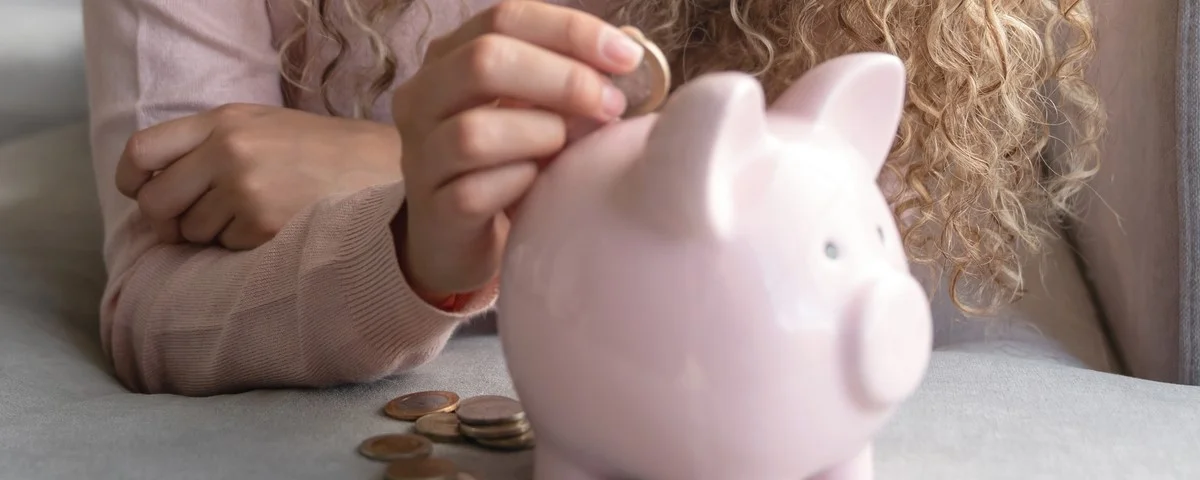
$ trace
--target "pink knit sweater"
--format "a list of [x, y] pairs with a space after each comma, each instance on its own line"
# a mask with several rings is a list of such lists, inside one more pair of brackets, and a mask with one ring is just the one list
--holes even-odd
[[[110, 273], [101, 311], [101, 340], [120, 380], [135, 391], [205, 395], [268, 387], [321, 386], [375, 380], [422, 364], [437, 355], [458, 326], [493, 306], [496, 291], [479, 293], [462, 311], [444, 312], [414, 295], [399, 269], [389, 225], [404, 200], [404, 184], [396, 183], [321, 201], [295, 217], [277, 237], [256, 250], [233, 253], [223, 249], [160, 245], [135, 205], [116, 190], [113, 178], [118, 159], [131, 133], [155, 124], [236, 102], [283, 105], [277, 46], [297, 24], [293, 0], [105, 0], [84, 2], [94, 167], [106, 229], [105, 259]], [[399, 83], [416, 71], [424, 45], [418, 42], [427, 23], [424, 10], [416, 8], [389, 31], [400, 60]], [[431, 36], [449, 32], [467, 15], [454, 0], [432, 2]], [[308, 95], [298, 101], [301, 109], [323, 113], [319, 100]], [[376, 120], [391, 123], [386, 97], [373, 113]], [[477, 12], [497, 0], [467, 0], [466, 4]]]

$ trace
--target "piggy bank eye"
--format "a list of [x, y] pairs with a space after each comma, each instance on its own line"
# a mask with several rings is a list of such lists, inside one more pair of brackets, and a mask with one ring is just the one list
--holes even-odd
[[880, 243], [884, 242], [884, 233], [881, 226], [877, 226], [877, 232], [879, 239], [882, 242]]
[[839, 256], [839, 249], [837, 245], [831, 241], [830, 241], [825, 244], [825, 254], [829, 259], [836, 260]]

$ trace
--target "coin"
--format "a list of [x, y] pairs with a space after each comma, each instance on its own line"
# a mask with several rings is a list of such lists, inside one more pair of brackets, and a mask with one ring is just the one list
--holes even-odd
[[478, 426], [474, 426], [466, 424], [460, 424], [459, 427], [463, 435], [477, 439], [492, 439], [513, 437], [520, 435], [529, 431], [531, 427], [527, 420], [520, 420], [515, 422], [494, 425]]
[[423, 458], [417, 459], [400, 460], [390, 463], [385, 471], [385, 479], [390, 480], [459, 480], [461, 476], [457, 466], [449, 460], [440, 458]]
[[492, 439], [482, 438], [477, 438], [472, 440], [485, 447], [501, 450], [522, 450], [534, 447], [536, 439], [533, 431], [528, 431], [520, 435], [512, 437]]
[[387, 415], [399, 420], [412, 421], [429, 414], [454, 411], [459, 403], [459, 396], [453, 392], [443, 391], [426, 391], [408, 394], [395, 398], [387, 403], [384, 410]]
[[459, 428], [460, 424], [458, 417], [455, 413], [436, 413], [423, 416], [416, 420], [414, 427], [416, 432], [437, 441], [449, 442], [461, 440], [461, 436]]
[[370, 459], [380, 461], [392, 461], [406, 459], [428, 458], [432, 453], [432, 444], [430, 440], [419, 435], [403, 434], [386, 434], [372, 437], [365, 440], [361, 443], [358, 450], [360, 454]]
[[519, 421], [526, 418], [521, 403], [511, 398], [495, 395], [484, 395], [466, 399], [460, 403], [456, 412], [461, 423], [476, 426], [494, 425]]
[[666, 99], [670, 89], [671, 81], [669, 65], [663, 52], [638, 29], [631, 26], [625, 26], [620, 29], [642, 46], [645, 51], [642, 61], [636, 69], [629, 73], [612, 77], [613, 84], [626, 95], [627, 107], [623, 116], [627, 118], [641, 115], [655, 111]]

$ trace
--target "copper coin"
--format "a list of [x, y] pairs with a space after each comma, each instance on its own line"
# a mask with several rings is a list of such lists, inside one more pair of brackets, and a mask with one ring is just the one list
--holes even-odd
[[484, 447], [500, 450], [523, 450], [535, 447], [536, 439], [533, 431], [529, 431], [517, 436], [505, 438], [491, 439], [478, 438], [473, 440]]
[[476, 426], [495, 425], [515, 422], [525, 419], [525, 415], [522, 405], [517, 401], [511, 398], [495, 395], [484, 395], [466, 399], [460, 403], [456, 412], [461, 423]]
[[412, 421], [429, 414], [454, 411], [459, 403], [459, 396], [453, 392], [441, 391], [426, 391], [408, 394], [396, 398], [387, 403], [384, 410], [387, 415], [399, 420]]
[[416, 420], [414, 427], [416, 432], [437, 441], [449, 442], [461, 440], [460, 428], [460, 422], [456, 413], [436, 413], [423, 416]]
[[444, 458], [429, 458], [401, 460], [390, 463], [385, 472], [385, 479], [390, 480], [458, 480], [460, 477], [458, 467], [452, 462]]
[[646, 38], [640, 30], [631, 26], [625, 26], [620, 29], [641, 45], [646, 52], [640, 65], [632, 72], [612, 77], [613, 84], [626, 95], [627, 107], [623, 116], [627, 118], [641, 115], [655, 111], [664, 103], [669, 93], [671, 82], [670, 68], [665, 56], [657, 46]]
[[358, 452], [369, 459], [388, 462], [397, 460], [425, 458], [430, 456], [433, 450], [432, 443], [429, 439], [418, 435], [404, 434], [387, 434], [368, 438], [361, 443]]
[[528, 432], [531, 428], [528, 420], [520, 420], [516, 422], [503, 424], [480, 426], [474, 426], [461, 423], [459, 427], [463, 435], [477, 439], [492, 439], [514, 437]]

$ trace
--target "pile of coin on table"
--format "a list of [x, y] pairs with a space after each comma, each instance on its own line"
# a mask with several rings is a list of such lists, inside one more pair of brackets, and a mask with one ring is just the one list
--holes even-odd
[[433, 443], [469, 443], [493, 450], [516, 451], [533, 448], [535, 444], [534, 433], [519, 402], [507, 397], [495, 395], [483, 395], [460, 400], [456, 393], [444, 391], [425, 391], [403, 395], [388, 402], [384, 409], [385, 415], [398, 420], [412, 422], [412, 433], [385, 434], [366, 439], [359, 445], [359, 453], [370, 459], [389, 463], [384, 477], [388, 480], [474, 480], [473, 476], [461, 470], [451, 461], [433, 456]]

